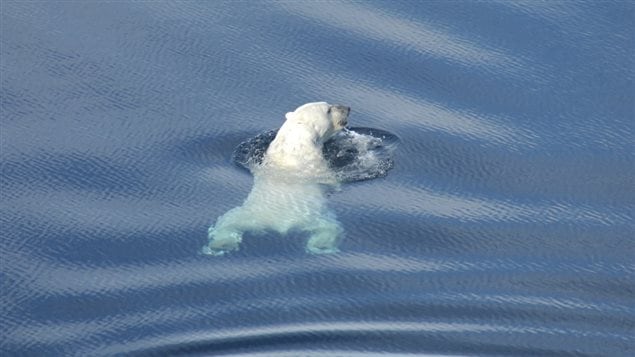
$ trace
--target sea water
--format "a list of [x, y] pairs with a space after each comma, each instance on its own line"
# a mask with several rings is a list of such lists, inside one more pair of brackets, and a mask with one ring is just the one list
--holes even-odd
[[[635, 353], [634, 137], [635, 6], [628, 2], [489, 1], [253, 2], [31, 2], [5, 0], [0, 3], [0, 171], [0, 350], [6, 355], [24, 356], [197, 355], [368, 356], [389, 354], [474, 355], [578, 355], [631, 356]], [[351, 106], [350, 125], [390, 133], [398, 141], [386, 171], [371, 180], [350, 180], [326, 198], [345, 233], [337, 254], [309, 255], [303, 249], [307, 237], [300, 233], [246, 235], [240, 250], [218, 258], [199, 254], [211, 222], [228, 210], [241, 204], [253, 185], [253, 176], [231, 157], [239, 144], [281, 126], [286, 112], [313, 100]], [[376, 160], [355, 149], [326, 149], [335, 167], [349, 168]]]

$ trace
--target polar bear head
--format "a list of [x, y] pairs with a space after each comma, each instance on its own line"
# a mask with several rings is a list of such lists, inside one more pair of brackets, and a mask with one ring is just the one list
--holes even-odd
[[349, 113], [350, 113], [350, 107], [339, 105], [331, 105], [325, 102], [314, 102], [302, 105], [292, 112], [288, 112], [285, 116], [287, 121], [291, 124], [300, 125], [311, 131], [313, 141], [317, 144], [320, 144], [327, 140], [346, 126]]
[[286, 114], [286, 120], [269, 146], [265, 154], [264, 167], [278, 169], [282, 168], [296, 172], [306, 176], [330, 176], [326, 162], [323, 157], [322, 150], [324, 142], [340, 131], [347, 125], [350, 108], [342, 105], [331, 105], [325, 102], [307, 103], [299, 107], [294, 111]]

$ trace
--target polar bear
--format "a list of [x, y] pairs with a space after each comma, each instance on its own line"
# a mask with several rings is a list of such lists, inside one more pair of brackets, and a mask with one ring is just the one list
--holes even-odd
[[232, 209], [218, 218], [215, 224], [208, 229], [209, 243], [203, 247], [203, 253], [217, 256], [238, 249], [245, 231], [262, 232], [270, 230], [283, 234], [293, 230], [308, 232], [310, 236], [305, 249], [310, 253], [319, 254], [337, 252], [337, 243], [343, 232], [342, 228], [335, 215], [328, 209], [324, 191], [338, 183], [323, 156], [323, 143], [346, 127], [350, 108], [342, 105], [331, 105], [325, 102], [306, 103], [286, 115], [286, 120], [267, 149], [261, 163], [254, 165], [251, 170], [254, 175], [254, 184], [250, 193], [242, 205]]

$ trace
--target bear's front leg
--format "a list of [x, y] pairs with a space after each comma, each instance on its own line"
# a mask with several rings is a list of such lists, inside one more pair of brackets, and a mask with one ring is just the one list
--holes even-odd
[[314, 254], [327, 254], [340, 252], [338, 251], [337, 244], [343, 232], [343, 230], [337, 221], [322, 220], [316, 228], [311, 230], [311, 236], [307, 243], [306, 248], [307, 252]]

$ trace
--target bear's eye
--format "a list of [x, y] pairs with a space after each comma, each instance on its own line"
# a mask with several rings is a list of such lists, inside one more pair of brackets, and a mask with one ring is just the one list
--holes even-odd
[[329, 107], [327, 111], [327, 114], [330, 114], [331, 113], [331, 109], [333, 108]]

